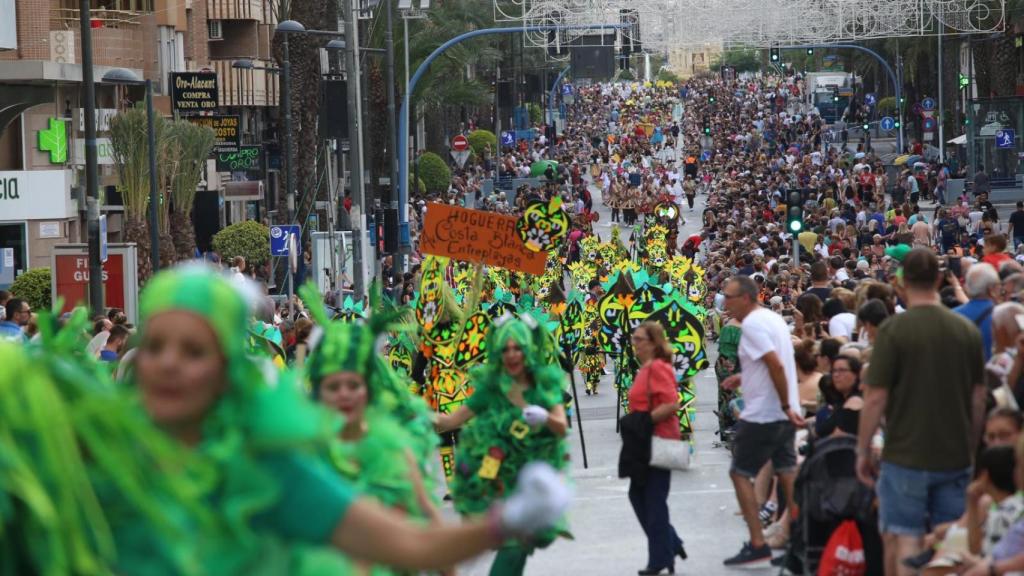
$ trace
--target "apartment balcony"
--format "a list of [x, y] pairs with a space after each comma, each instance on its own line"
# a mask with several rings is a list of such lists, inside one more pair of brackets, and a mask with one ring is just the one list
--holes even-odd
[[233, 60], [214, 60], [211, 65], [218, 75], [219, 87], [219, 106], [277, 106], [279, 101], [279, 74], [272, 72], [255, 68], [271, 68], [276, 67], [276, 63], [271, 61], [253, 60], [254, 69], [240, 69], [232, 67]]
[[252, 20], [262, 24], [276, 24], [270, 1], [262, 0], [207, 0], [207, 19], [212, 20]]

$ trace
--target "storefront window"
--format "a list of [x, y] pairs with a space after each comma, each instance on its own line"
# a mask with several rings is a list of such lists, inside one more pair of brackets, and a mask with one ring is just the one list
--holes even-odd
[[[4, 249], [9, 248], [13, 249], [14, 257], [14, 274], [15, 276], [23, 272], [27, 269], [27, 251], [26, 224], [22, 223], [8, 223], [6, 224], [0, 224], [0, 257], [3, 257]], [[6, 275], [0, 273], [0, 289], [6, 289], [10, 284], [5, 283]], [[4, 262], [0, 262], [0, 267], [4, 268], [3, 272], [6, 272], [6, 267]]]

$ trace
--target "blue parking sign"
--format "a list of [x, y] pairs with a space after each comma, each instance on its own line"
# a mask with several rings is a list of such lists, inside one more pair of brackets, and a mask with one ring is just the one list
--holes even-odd
[[1015, 130], [1011, 129], [1000, 129], [995, 132], [996, 148], [1015, 148]]
[[301, 229], [299, 225], [278, 225], [270, 227], [270, 250], [272, 256], [286, 257], [290, 255], [290, 250], [291, 240], [294, 236], [296, 244], [301, 233]]
[[500, 137], [500, 144], [503, 146], [513, 146], [515, 143], [515, 133], [511, 131], [502, 131]]

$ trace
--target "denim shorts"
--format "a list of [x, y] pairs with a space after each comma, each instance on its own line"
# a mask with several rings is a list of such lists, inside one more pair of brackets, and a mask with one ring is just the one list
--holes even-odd
[[730, 472], [748, 478], [754, 478], [767, 462], [771, 460], [775, 473], [783, 473], [792, 471], [796, 469], [795, 426], [787, 420], [764, 423], [757, 423], [741, 420], [736, 425], [733, 440], [733, 456]]
[[943, 471], [930, 471], [913, 469], [882, 461], [876, 489], [880, 504], [879, 525], [881, 532], [909, 536], [921, 536], [938, 525], [956, 520], [961, 517], [965, 509], [966, 489], [971, 477], [971, 468]]

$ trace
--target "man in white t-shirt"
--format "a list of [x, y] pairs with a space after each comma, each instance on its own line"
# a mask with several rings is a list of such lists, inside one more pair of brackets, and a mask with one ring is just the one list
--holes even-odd
[[[742, 372], [724, 380], [721, 385], [728, 389], [741, 388], [744, 405], [736, 427], [730, 473], [750, 538], [738, 554], [724, 561], [725, 566], [747, 566], [771, 562], [771, 550], [763, 535], [753, 480], [769, 460], [784, 490], [788, 510], [793, 510], [793, 486], [796, 472], [795, 427], [805, 425], [800, 413], [794, 351], [788, 326], [782, 316], [759, 305], [757, 284], [748, 277], [735, 276], [727, 282], [723, 291], [729, 315], [742, 322], [739, 355]], [[784, 520], [783, 527], [788, 535], [788, 522]]]

